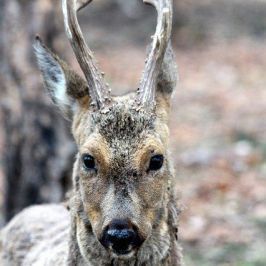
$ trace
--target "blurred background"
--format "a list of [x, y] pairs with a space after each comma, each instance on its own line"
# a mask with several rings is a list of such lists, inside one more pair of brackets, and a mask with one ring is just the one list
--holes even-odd
[[[171, 124], [171, 149], [176, 169], [177, 191], [183, 211], [180, 223], [179, 237], [184, 249], [185, 260], [188, 266], [203, 265], [266, 266], [266, 87], [266, 0], [174, 0], [175, 13], [172, 38], [179, 70], [180, 80], [173, 100]], [[32, 50], [32, 42], [36, 33], [41, 36], [44, 42], [81, 73], [64, 33], [60, 1], [44, 0], [0, 0], [0, 223], [1, 227], [15, 214], [28, 205], [45, 202], [58, 202], [64, 199], [65, 192], [71, 187], [71, 173], [75, 148], [70, 132], [70, 123], [65, 121], [51, 102], [43, 88]], [[146, 45], [150, 43], [156, 24], [156, 14], [152, 8], [142, 4], [141, 0], [96, 0], [79, 14], [80, 22], [86, 38], [109, 82], [115, 94], [137, 88], [138, 83], [144, 64]]]

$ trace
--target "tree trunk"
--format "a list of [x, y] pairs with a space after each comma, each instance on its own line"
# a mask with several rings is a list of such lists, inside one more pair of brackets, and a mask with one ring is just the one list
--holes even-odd
[[75, 148], [69, 132], [69, 126], [50, 103], [49, 98], [45, 96], [45, 92], [41, 83], [41, 79], [36, 65], [32, 47], [32, 42], [36, 33], [40, 34], [46, 42], [48, 46], [55, 49], [57, 47], [61, 49], [59, 40], [61, 32], [59, 28], [60, 22], [60, 1], [46, 0], [0, 0], [0, 55], [1, 59], [0, 68], [0, 125], [2, 129], [0, 135], [0, 156], [1, 166], [0, 173], [2, 196], [1, 202], [3, 217], [1, 217], [2, 223], [8, 220], [16, 213], [26, 206], [37, 203], [46, 202], [56, 202], [62, 200], [63, 196], [69, 185], [73, 157]]

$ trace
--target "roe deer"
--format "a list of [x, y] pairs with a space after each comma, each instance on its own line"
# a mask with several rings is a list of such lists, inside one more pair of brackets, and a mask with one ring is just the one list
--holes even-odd
[[72, 119], [72, 131], [78, 150], [73, 172], [73, 191], [69, 203], [69, 210], [63, 205], [47, 205], [30, 207], [16, 216], [1, 232], [0, 265], [153, 265], [182, 265], [181, 251], [177, 238], [179, 210], [176, 205], [174, 175], [168, 148], [168, 140], [169, 136], [168, 123], [171, 96], [176, 85], [177, 72], [170, 41], [172, 21], [172, 0], [144, 0], [144, 2], [152, 5], [157, 9], [158, 17], [156, 29], [138, 91], [119, 97], [111, 96], [110, 90], [104, 82], [102, 73], [97, 68], [90, 50], [87, 46], [81, 32], [77, 18], [77, 11], [86, 6], [91, 0], [76, 1], [72, 0], [63, 0], [62, 3], [66, 32], [85, 77], [86, 81], [69, 68], [67, 64], [50, 51], [37, 36], [34, 46], [39, 66], [42, 73], [45, 85], [53, 101], [65, 115]]

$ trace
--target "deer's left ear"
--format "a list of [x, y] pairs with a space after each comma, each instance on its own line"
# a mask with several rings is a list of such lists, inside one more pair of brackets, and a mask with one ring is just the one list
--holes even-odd
[[59, 108], [67, 118], [71, 117], [74, 102], [83, 98], [88, 95], [88, 87], [86, 81], [73, 71], [69, 67], [66, 63], [48, 49], [43, 43], [39, 37], [36, 37], [35, 41], [33, 46], [35, 51], [39, 68], [41, 70], [45, 86], [47, 89], [52, 100]]
[[157, 81], [156, 98], [155, 96], [157, 108], [156, 106], [157, 111], [162, 111], [168, 115], [169, 111], [170, 104], [172, 96], [176, 88], [177, 83], [178, 79], [178, 74], [176, 62], [174, 54], [170, 43], [169, 43], [165, 53], [160, 72], [159, 73]]
[[171, 43], [169, 43], [165, 53], [161, 68], [161, 70], [158, 76], [157, 85], [157, 94], [162, 94], [167, 97], [170, 97], [174, 91], [176, 87], [178, 79], [178, 74], [176, 62]]

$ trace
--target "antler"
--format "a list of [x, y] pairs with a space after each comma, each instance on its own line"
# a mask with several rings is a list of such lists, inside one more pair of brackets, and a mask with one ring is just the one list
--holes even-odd
[[108, 101], [111, 101], [110, 95], [110, 91], [104, 81], [101, 73], [96, 66], [94, 61], [92, 52], [87, 45], [82, 34], [77, 18], [77, 11], [81, 9], [91, 2], [93, 0], [62, 0], [62, 6], [64, 18], [65, 29], [69, 40], [71, 44], [77, 59], [84, 74], [88, 83], [89, 91], [92, 100], [91, 105], [92, 105], [99, 109], [103, 108]]
[[149, 107], [153, 107], [155, 103], [155, 92], [157, 84], [157, 80], [163, 60], [168, 43], [170, 38], [172, 27], [172, 12], [173, 14], [172, 5], [172, 0], [143, 0], [143, 2], [153, 5], [157, 10], [158, 15], [156, 31], [153, 37], [152, 47], [147, 59], [145, 67], [138, 91], [137, 97], [137, 101], [138, 105]]

